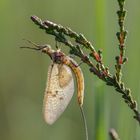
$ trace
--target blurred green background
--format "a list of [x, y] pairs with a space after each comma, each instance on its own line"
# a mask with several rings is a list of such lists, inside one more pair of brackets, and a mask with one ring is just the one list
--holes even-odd
[[[23, 50], [18, 47], [27, 45], [22, 39], [24, 38], [29, 39], [37, 43], [42, 44], [48, 43], [55, 46], [54, 38], [46, 34], [33, 24], [29, 17], [32, 15], [36, 15], [43, 19], [43, 20], [48, 19], [57, 23], [70, 27], [77, 32], [82, 33], [92, 42], [97, 49], [101, 48], [103, 51], [104, 61], [106, 65], [110, 67], [111, 72], [114, 73], [114, 69], [115, 57], [118, 53], [118, 42], [115, 35], [118, 29], [116, 10], [118, 9], [117, 0], [114, 1], [110, 0], [87, 0], [58, 0], [42, 0], [38, 1], [30, 0], [0, 0], [0, 140], [85, 140], [84, 130], [80, 112], [77, 104], [76, 93], [69, 106], [60, 118], [54, 125], [50, 126], [44, 122], [42, 112], [42, 103], [44, 94], [44, 90], [47, 76], [47, 71], [50, 61], [49, 57], [41, 53], [29, 50]], [[95, 76], [90, 74], [87, 67], [83, 63], [82, 67], [85, 77], [85, 93], [84, 108], [87, 119], [89, 134], [89, 140], [109, 140], [108, 132], [110, 128], [115, 128], [119, 134], [122, 140], [140, 140], [140, 129], [138, 123], [133, 118], [133, 114], [121, 98], [119, 94], [115, 92], [113, 88], [107, 86]], [[126, 8], [128, 11], [126, 22], [126, 26], [129, 32], [128, 38], [126, 44], [128, 46], [126, 53], [129, 59], [128, 63], [124, 66], [123, 73], [123, 80], [126, 84], [126, 86], [131, 88], [133, 95], [140, 105], [140, 80], [139, 76], [140, 66], [140, 57], [139, 53], [140, 49], [140, 43], [139, 39], [140, 35], [140, 15], [139, 0], [131, 1], [126, 0]]]

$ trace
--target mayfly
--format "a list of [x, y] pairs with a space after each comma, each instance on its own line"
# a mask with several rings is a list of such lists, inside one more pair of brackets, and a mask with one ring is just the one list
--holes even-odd
[[28, 40], [26, 40], [30, 43], [34, 45], [34, 47], [20, 47], [22, 48], [26, 48], [30, 49], [39, 50], [48, 55], [49, 55], [52, 60], [52, 62], [54, 63], [50, 64], [48, 71], [48, 76], [46, 86], [44, 99], [43, 104], [43, 112], [45, 121], [49, 124], [53, 124], [60, 116], [65, 110], [69, 103], [73, 95], [74, 91], [74, 82], [72, 72], [72, 70], [74, 74], [76, 79], [77, 87], [77, 96], [78, 102], [81, 112], [84, 124], [86, 137], [86, 140], [88, 140], [88, 132], [87, 127], [86, 120], [82, 106], [83, 105], [84, 93], [84, 79], [83, 74], [80, 68], [76, 62], [71, 58], [67, 56], [62, 52], [58, 49], [57, 51], [53, 50], [50, 45], [38, 45]]
[[47, 82], [46, 86], [44, 99], [43, 104], [43, 112], [45, 120], [48, 124], [53, 124], [60, 116], [64, 111], [68, 105], [73, 95], [74, 91], [74, 82], [72, 72], [74, 73], [76, 79], [77, 87], [77, 95], [78, 103], [81, 108], [82, 109], [84, 94], [84, 81], [83, 74], [80, 68], [76, 62], [71, 58], [67, 56], [62, 52], [58, 49], [59, 50], [55, 51], [49, 46], [51, 45], [42, 45], [44, 46], [38, 45], [36, 44], [28, 40], [27, 39], [28, 42], [33, 44], [35, 47], [21, 47], [23, 48], [27, 48], [36, 50], [40, 50], [50, 56], [51, 59], [53, 63], [49, 65]]

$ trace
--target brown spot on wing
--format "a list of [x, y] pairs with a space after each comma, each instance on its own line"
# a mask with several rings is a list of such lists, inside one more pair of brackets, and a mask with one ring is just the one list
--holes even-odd
[[46, 91], [47, 94], [52, 94], [52, 91]]
[[72, 79], [72, 76], [71, 71], [69, 67], [63, 64], [62, 65], [58, 65], [59, 69], [58, 67], [59, 73], [59, 83], [60, 87], [64, 88], [65, 87], [69, 84]]
[[63, 97], [59, 97], [60, 101], [61, 100], [65, 99]]

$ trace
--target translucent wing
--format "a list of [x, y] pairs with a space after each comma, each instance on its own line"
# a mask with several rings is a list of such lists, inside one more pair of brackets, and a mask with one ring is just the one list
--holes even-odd
[[69, 103], [73, 95], [74, 91], [74, 83], [71, 70], [67, 65], [63, 64], [58, 64], [54, 63], [50, 65], [48, 72], [48, 77], [47, 84], [45, 92], [44, 102], [43, 109], [45, 121], [49, 124], [53, 124], [60, 116], [64, 111]]

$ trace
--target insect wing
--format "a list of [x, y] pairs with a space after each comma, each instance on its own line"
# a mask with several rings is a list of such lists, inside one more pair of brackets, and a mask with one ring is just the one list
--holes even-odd
[[63, 64], [58, 64], [54, 63], [50, 65], [48, 72], [48, 77], [47, 84], [45, 92], [44, 102], [43, 109], [45, 121], [49, 124], [53, 124], [60, 116], [64, 111], [69, 103], [73, 95], [74, 91], [74, 82], [71, 70], [67, 65]]

